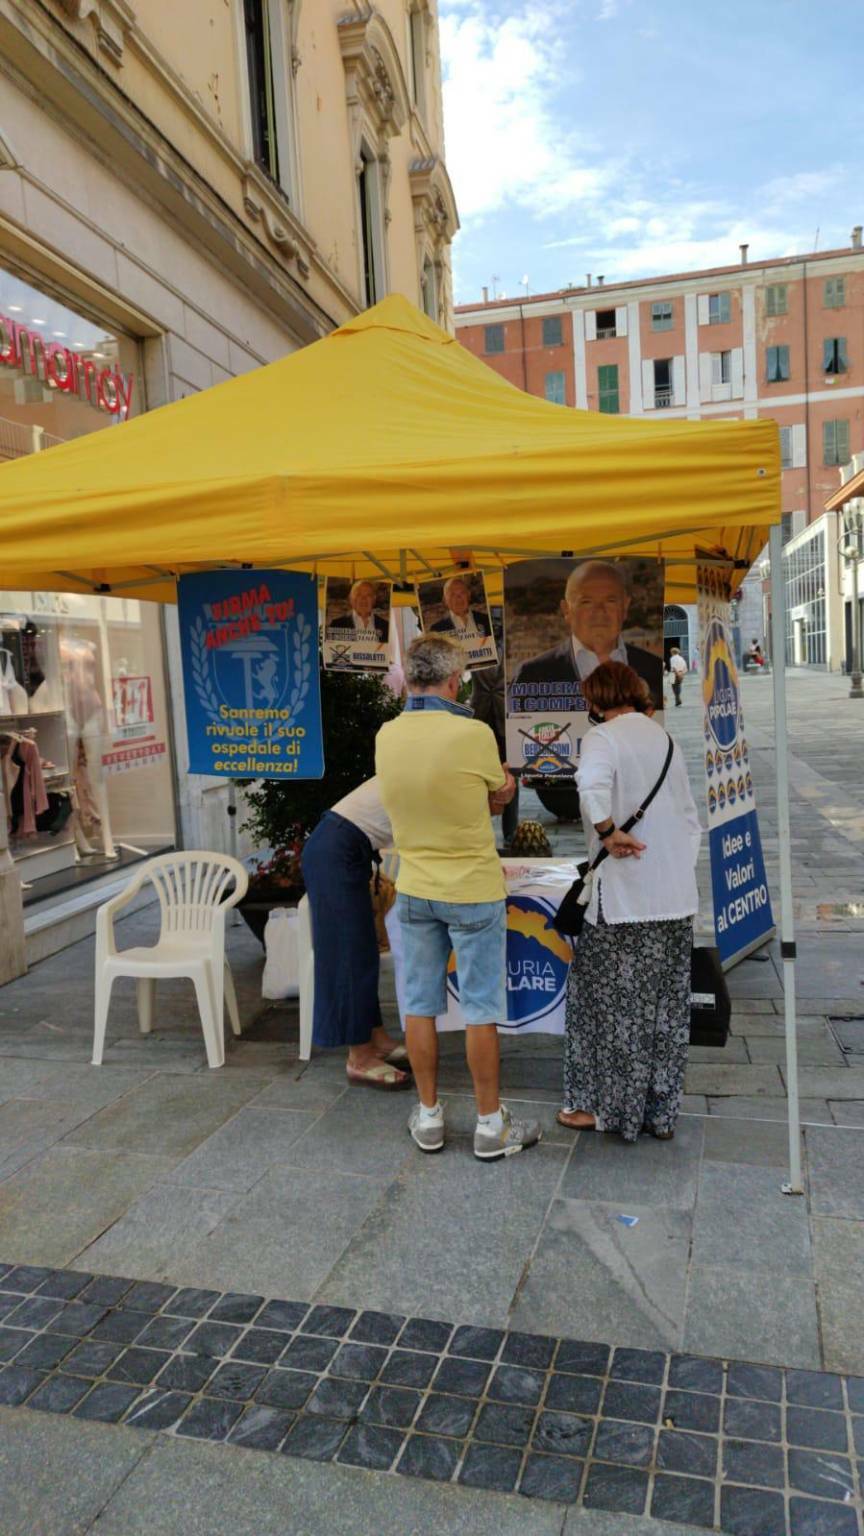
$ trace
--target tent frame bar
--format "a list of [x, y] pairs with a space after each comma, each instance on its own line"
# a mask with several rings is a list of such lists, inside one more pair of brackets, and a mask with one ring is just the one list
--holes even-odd
[[[86, 592], [95, 595], [121, 595], [125, 592], [177, 581], [184, 572], [168, 569], [160, 572], [150, 565], [151, 576], [107, 583], [89, 581], [73, 572], [57, 570], [44, 573], [50, 577], [60, 577], [67, 585], [61, 590]], [[553, 551], [496, 546], [472, 546], [472, 553], [492, 556], [495, 564], [482, 564], [482, 569], [492, 570], [503, 564], [502, 557], [516, 557], [524, 559], [587, 559], [607, 554], [623, 547], [618, 544], [610, 544], [582, 550]], [[719, 569], [740, 568], [741, 562], [731, 556], [693, 556], [661, 553], [647, 558], [659, 558], [667, 565], [682, 567], [711, 566]], [[345, 551], [336, 553], [286, 556], [273, 561], [268, 568], [286, 569], [311, 565], [325, 565], [330, 561], [356, 560], [358, 551]], [[439, 568], [432, 567], [416, 549], [408, 549], [408, 553], [432, 576], [438, 577], [465, 569], [462, 562], [445, 561]], [[233, 561], [189, 568], [217, 570], [257, 569], [253, 563]], [[358, 552], [378, 568], [386, 579], [395, 581], [399, 579], [393, 571], [369, 551]], [[633, 551], [632, 558], [639, 558], [642, 553]]]
[[777, 524], [771, 527], [769, 536], [773, 689], [781, 910], [781, 952], [783, 973], [789, 1154], [789, 1180], [783, 1186], [783, 1193], [802, 1196], [801, 1138], [796, 1019], [796, 950], [792, 882], [786, 678], [786, 597], [783, 567], [782, 526]]

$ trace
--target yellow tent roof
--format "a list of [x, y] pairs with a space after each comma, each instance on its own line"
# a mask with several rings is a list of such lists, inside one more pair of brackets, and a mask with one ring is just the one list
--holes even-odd
[[777, 426], [770, 420], [648, 421], [563, 409], [514, 389], [400, 297], [390, 297], [322, 340], [271, 365], [125, 423], [0, 467], [0, 587], [17, 589], [100, 590], [171, 602], [177, 573], [222, 565], [289, 566], [353, 576], [381, 571], [407, 579], [451, 566], [469, 550], [480, 566], [540, 553], [645, 553], [670, 559], [673, 594], [683, 599], [692, 587], [694, 549], [707, 548], [735, 560], [740, 575], [757, 555], [780, 512], [780, 459]]

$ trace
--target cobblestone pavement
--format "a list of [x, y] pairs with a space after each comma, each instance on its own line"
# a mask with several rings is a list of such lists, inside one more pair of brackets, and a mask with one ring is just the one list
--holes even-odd
[[[90, 1068], [93, 943], [77, 944], [0, 993], [0, 1402], [0, 1472], [0, 1533], [16, 1536], [332, 1533], [442, 1531], [619, 1536], [687, 1536], [710, 1527], [746, 1536], [862, 1536], [864, 1229], [864, 1026], [862, 720], [842, 678], [794, 676], [790, 682], [795, 895], [801, 938], [799, 1020], [807, 1198], [780, 1194], [786, 1152], [782, 993], [773, 952], [734, 971], [735, 1031], [726, 1052], [693, 1052], [685, 1111], [674, 1143], [623, 1144], [557, 1128], [561, 1045], [547, 1036], [504, 1042], [504, 1091], [543, 1120], [541, 1148], [489, 1168], [470, 1157], [472, 1109], [459, 1036], [444, 1038], [443, 1075], [451, 1136], [440, 1158], [422, 1159], [404, 1134], [408, 1099], [348, 1089], [338, 1060], [296, 1061], [296, 1009], [260, 1004], [260, 950], [241, 927], [229, 935], [245, 1031], [220, 1073], [207, 1071], [191, 998], [180, 983], [161, 987], [154, 1034], [138, 1035], [132, 990], [117, 990], [103, 1069]], [[770, 680], [745, 680], [744, 698], [769, 875], [776, 873], [776, 817], [771, 786]], [[690, 758], [698, 799], [701, 747], [693, 678], [687, 701], [669, 720]], [[148, 911], [122, 924], [125, 942], [147, 941]], [[573, 828], [551, 827], [557, 852], [577, 846]], [[294, 1304], [264, 1312], [272, 1297]]]

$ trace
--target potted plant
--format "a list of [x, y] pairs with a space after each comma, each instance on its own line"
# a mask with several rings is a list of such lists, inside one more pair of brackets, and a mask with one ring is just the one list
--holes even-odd
[[267, 919], [271, 910], [279, 906], [296, 906], [304, 891], [304, 887], [300, 860], [305, 836], [298, 830], [298, 834], [289, 844], [279, 848], [268, 860], [258, 860], [253, 864], [247, 893], [238, 906], [248, 926], [263, 945]]
[[246, 816], [242, 830], [251, 832], [263, 856], [252, 868], [248, 892], [237, 908], [262, 943], [267, 918], [272, 907], [296, 905], [304, 891], [301, 863], [303, 844], [325, 811], [375, 773], [375, 737], [380, 726], [400, 712], [401, 705], [379, 676], [321, 671], [321, 692], [325, 769], [324, 778], [288, 784], [279, 780], [246, 781]]

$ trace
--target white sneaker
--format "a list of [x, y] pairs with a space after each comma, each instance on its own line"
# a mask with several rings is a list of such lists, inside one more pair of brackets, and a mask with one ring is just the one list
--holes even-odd
[[514, 1120], [508, 1108], [502, 1103], [501, 1108], [503, 1127], [499, 1133], [478, 1122], [474, 1136], [474, 1156], [482, 1160], [492, 1160], [513, 1155], [537, 1143], [541, 1138], [541, 1129], [538, 1122]]
[[442, 1107], [435, 1116], [424, 1113], [419, 1102], [413, 1109], [409, 1118], [408, 1127], [409, 1132], [416, 1144], [423, 1152], [432, 1153], [442, 1150], [444, 1144], [444, 1115]]

